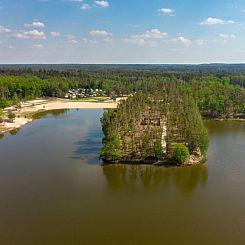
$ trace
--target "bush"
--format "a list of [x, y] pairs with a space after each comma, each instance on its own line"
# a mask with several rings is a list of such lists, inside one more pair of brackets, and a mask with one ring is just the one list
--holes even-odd
[[175, 147], [172, 157], [172, 161], [173, 160], [181, 164], [183, 164], [190, 156], [189, 150], [185, 145], [181, 144], [177, 144]]
[[14, 120], [16, 116], [12, 111], [9, 111], [8, 113], [8, 117], [11, 122], [13, 123]]

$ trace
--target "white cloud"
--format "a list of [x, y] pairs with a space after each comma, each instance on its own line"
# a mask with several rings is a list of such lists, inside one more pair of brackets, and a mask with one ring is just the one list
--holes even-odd
[[127, 44], [138, 45], [138, 46], [142, 46], [146, 44], [145, 40], [142, 38], [132, 37], [130, 38], [126, 38], [122, 39], [123, 42]]
[[236, 35], [232, 34], [220, 34], [219, 36], [224, 39], [236, 39]]
[[218, 34], [220, 35], [216, 38], [212, 39], [198, 39], [194, 40], [195, 43], [199, 45], [211, 45], [215, 44], [226, 43], [230, 40], [235, 40], [237, 38], [236, 35], [232, 34]]
[[7, 33], [11, 32], [11, 30], [1, 25], [0, 26], [0, 34], [3, 33]]
[[199, 24], [204, 25], [220, 25], [228, 24], [232, 24], [236, 23], [232, 20], [226, 20], [210, 17], [208, 18], [204, 21]]
[[89, 4], [85, 3], [83, 5], [82, 3], [81, 9], [83, 10], [87, 10], [91, 9], [91, 6]]
[[225, 43], [226, 43], [231, 40], [235, 40], [236, 39], [236, 35], [232, 34], [220, 34], [219, 37], [220, 37], [222, 42]]
[[[94, 4], [84, 3], [86, 2], [82, 3], [81, 7], [81, 10], [89, 10], [94, 7], [100, 7], [105, 8], [110, 6], [109, 2], [108, 1], [104, 1], [102, 1], [98, 0], [94, 1]], [[78, 0], [73, 0], [76, 1]], [[82, 0], [80, 1], [82, 2]]]
[[112, 38], [108, 37], [107, 36], [104, 40], [105, 43], [109, 43], [109, 44], [114, 42], [114, 40]]
[[199, 45], [205, 45], [209, 43], [209, 40], [203, 39], [196, 39], [195, 42], [196, 43]]
[[35, 44], [31, 46], [33, 49], [41, 49], [45, 47], [41, 44]]
[[[97, 47], [98, 43], [99, 42], [85, 38], [82, 38], [82, 39], [76, 36], [69, 34], [65, 36], [67, 37], [65, 38], [68, 38], [68, 43], [75, 45], [81, 44], [83, 45], [87, 45], [85, 44], [90, 45], [88, 44], [92, 45], [96, 45]], [[106, 38], [105, 35], [104, 37]]]
[[141, 46], [146, 45], [146, 44], [152, 47], [156, 46], [156, 42], [153, 41], [156, 40], [167, 40], [168, 38], [168, 33], [164, 32], [162, 32], [158, 29], [155, 28], [147, 31], [142, 34], [136, 35], [132, 35], [131, 37], [122, 39], [122, 40], [124, 43], [136, 45]]
[[45, 24], [42, 22], [36, 21], [38, 22], [33, 22], [32, 25], [32, 27], [41, 27], [41, 28], [45, 27]]
[[164, 39], [168, 37], [168, 34], [166, 32], [162, 32], [158, 29], [152, 29], [150, 30], [145, 32], [144, 34], [140, 35], [140, 37], [148, 39]]
[[50, 35], [53, 37], [59, 37], [61, 35], [59, 34], [61, 33], [52, 31], [51, 33], [50, 31]]
[[29, 27], [44, 28], [45, 26], [45, 24], [44, 23], [39, 21], [34, 21], [36, 22], [32, 22], [31, 24], [26, 24], [23, 26]]
[[76, 36], [71, 34], [67, 34], [66, 37], [69, 39], [76, 39], [77, 37]]
[[104, 37], [112, 36], [112, 33], [110, 33], [104, 30], [92, 30], [91, 32], [90, 30], [90, 34], [91, 36]]
[[108, 1], [105, 1], [101, 0], [103, 1], [96, 0], [95, 2], [94, 0], [94, 4], [97, 6], [102, 7], [109, 7], [110, 5]]
[[182, 36], [181, 35], [178, 39], [178, 41], [179, 41], [183, 44], [187, 46], [190, 46], [192, 42], [191, 41], [191, 40]]
[[46, 39], [46, 36], [44, 32], [42, 31], [34, 30], [30, 30], [32, 31], [20, 31], [14, 34], [14, 38], [15, 37], [19, 39]]
[[158, 9], [158, 12], [164, 15], [169, 16], [175, 16], [175, 9], [167, 8], [162, 8]]
[[78, 44], [78, 41], [75, 39], [70, 39], [69, 38], [68, 43], [73, 44]]
[[98, 43], [99, 42], [92, 40], [90, 40], [86, 38], [84, 38], [81, 40], [81, 44], [89, 44], [96, 45], [97, 47]]

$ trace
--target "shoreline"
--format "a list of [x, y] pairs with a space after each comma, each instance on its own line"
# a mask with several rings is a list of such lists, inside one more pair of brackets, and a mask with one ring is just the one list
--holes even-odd
[[64, 109], [107, 109], [116, 108], [118, 104], [119, 100], [115, 102], [109, 99], [105, 100], [104, 102], [88, 101], [75, 101], [63, 99], [37, 99], [23, 103], [21, 109], [14, 109], [14, 107], [5, 108], [4, 111], [12, 110], [16, 116], [13, 123], [7, 122], [0, 124], [0, 134], [4, 134], [13, 130], [19, 129], [30, 123], [34, 120], [33, 117], [36, 114], [41, 112]]
[[[23, 103], [21, 109], [15, 109], [13, 105], [13, 107], [5, 108], [4, 111], [12, 110], [16, 116], [13, 123], [7, 122], [0, 124], [0, 134], [4, 134], [9, 132], [13, 130], [19, 129], [30, 123], [34, 120], [33, 116], [38, 113], [47, 111], [67, 109], [112, 109], [116, 108], [118, 104], [123, 98], [117, 98], [116, 102], [106, 97], [103, 101], [96, 101], [96, 98], [90, 101], [90, 99], [84, 101], [78, 100], [73, 100], [54, 98], [49, 99], [37, 99], [29, 101]], [[230, 121], [245, 122], [245, 118], [211, 118], [203, 117], [204, 121], [208, 120], [217, 121]]]
[[234, 121], [241, 122], [245, 122], [245, 119], [243, 118], [228, 118], [224, 119], [220, 118], [203, 118], [204, 121], [221, 121], [219, 122], [224, 121]]

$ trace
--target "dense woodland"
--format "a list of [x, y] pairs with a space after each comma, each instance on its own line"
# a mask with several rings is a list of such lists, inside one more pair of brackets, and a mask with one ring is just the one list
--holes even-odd
[[0, 108], [2, 108], [15, 104], [19, 101], [32, 99], [38, 97], [63, 97], [68, 90], [72, 88], [83, 88], [102, 89], [109, 96], [116, 96], [129, 95], [139, 91], [150, 92], [160, 89], [163, 83], [171, 82], [180, 84], [182, 90], [192, 94], [203, 116], [210, 117], [242, 117], [245, 112], [245, 68], [241, 65], [237, 65], [223, 66], [219, 65], [201, 66], [149, 66], [145, 65], [125, 66], [78, 66], [57, 66], [27, 66], [22, 65], [18, 66], [0, 66]]
[[[200, 113], [191, 93], [183, 90], [177, 82], [163, 82], [160, 90], [149, 93], [138, 92], [125, 101], [121, 102], [118, 108], [106, 111], [102, 119], [102, 127], [105, 137], [103, 141], [104, 145], [101, 151], [101, 158], [107, 162], [123, 162], [162, 161], [176, 160], [177, 163], [182, 163], [194, 152], [200, 151], [204, 157], [208, 146], [208, 138], [207, 133], [204, 127]], [[182, 152], [175, 153], [177, 146], [179, 151], [186, 150], [186, 158], [181, 159], [183, 156]]]

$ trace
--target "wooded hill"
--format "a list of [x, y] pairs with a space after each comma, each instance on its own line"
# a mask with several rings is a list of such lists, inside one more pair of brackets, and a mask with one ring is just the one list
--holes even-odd
[[[190, 92], [183, 90], [179, 84], [174, 82], [164, 82], [159, 90], [150, 93], [146, 91], [137, 93], [120, 103], [117, 109], [106, 110], [102, 119], [102, 128], [105, 135], [103, 142], [104, 145], [99, 156], [106, 162], [145, 162], [168, 161], [182, 164], [187, 161], [189, 156], [197, 152], [201, 151], [201, 160], [204, 156], [208, 146], [208, 138], [206, 130], [203, 125], [201, 116], [197, 106]], [[182, 148], [186, 153], [186, 158], [183, 159], [175, 158]]]

